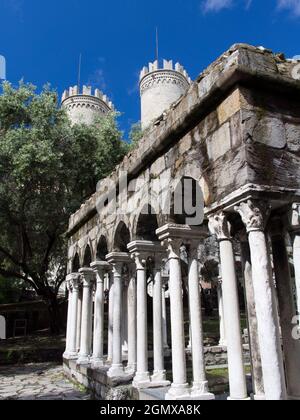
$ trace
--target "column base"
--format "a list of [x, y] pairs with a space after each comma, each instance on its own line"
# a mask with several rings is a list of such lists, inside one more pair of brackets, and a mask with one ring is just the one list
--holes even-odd
[[265, 401], [266, 399], [265, 395], [263, 394], [259, 395], [255, 394], [254, 393], [253, 398], [255, 401]]
[[151, 384], [149, 372], [141, 372], [143, 373], [137, 372], [134, 378], [133, 383], [133, 387], [139, 389], [143, 389], [150, 388], [151, 386]]
[[171, 382], [166, 380], [166, 371], [154, 371], [152, 376], [151, 377], [151, 386], [154, 387], [167, 387], [171, 385]]
[[107, 371], [107, 375], [110, 379], [111, 378], [123, 377], [125, 375], [124, 368], [122, 364], [118, 365], [112, 365], [108, 372]]
[[208, 386], [208, 382], [206, 381], [202, 381], [204, 382], [196, 383], [194, 381], [191, 391], [191, 398], [197, 400], [215, 400], [215, 395], [209, 392]]
[[80, 354], [78, 355], [77, 364], [90, 364], [90, 356], [88, 355], [82, 355]]
[[95, 369], [100, 368], [105, 366], [105, 363], [103, 358], [98, 358], [95, 357], [91, 358], [90, 363], [91, 361], [91, 367]]
[[66, 352], [63, 354], [63, 358], [69, 360], [76, 360], [78, 357], [78, 353], [74, 353]]
[[128, 364], [126, 368], [125, 369], [126, 374], [130, 375], [134, 375], [136, 373], [137, 365], [135, 364]]
[[238, 398], [228, 397], [227, 400], [230, 401], [251, 401], [251, 398], [249, 397], [242, 398]]
[[165, 398], [165, 400], [169, 400], [174, 401], [179, 400], [177, 401], [184, 400], [190, 400], [191, 398], [189, 391], [189, 385], [187, 382], [186, 384], [182, 384], [178, 385], [172, 384], [170, 389], [166, 395]]

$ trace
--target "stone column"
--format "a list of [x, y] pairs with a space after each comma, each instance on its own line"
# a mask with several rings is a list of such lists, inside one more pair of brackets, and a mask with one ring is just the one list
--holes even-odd
[[170, 385], [170, 382], [166, 380], [166, 372], [164, 366], [164, 357], [163, 334], [163, 323], [162, 300], [162, 289], [163, 291], [162, 282], [162, 267], [161, 256], [158, 254], [155, 259], [155, 269], [153, 285], [153, 338], [154, 360], [154, 370], [153, 374], [151, 378], [152, 383], [154, 383], [162, 387]]
[[286, 243], [285, 241], [286, 231], [280, 219], [276, 217], [270, 227], [270, 234], [272, 238], [273, 260], [277, 289], [280, 317], [280, 322], [282, 335], [287, 386], [288, 397], [291, 399], [300, 400], [300, 340], [295, 340], [292, 335], [292, 319], [296, 316], [296, 311], [291, 284], [291, 278]]
[[78, 271], [81, 275], [83, 282], [83, 291], [82, 314], [82, 318], [81, 325], [82, 329], [81, 334], [81, 342], [78, 363], [88, 363], [91, 354], [92, 334], [92, 316], [93, 294], [93, 287], [95, 275], [93, 270], [89, 268], [83, 268]]
[[71, 319], [72, 299], [72, 286], [71, 282], [72, 278], [71, 274], [67, 276], [66, 281], [66, 286], [68, 293], [68, 304], [67, 319], [66, 338], [66, 346], [65, 351], [63, 355], [64, 358], [69, 358], [70, 348], [70, 339]]
[[113, 322], [114, 302], [114, 283], [113, 274], [111, 271], [109, 274], [110, 279], [109, 284], [109, 299], [108, 306], [108, 349], [107, 362], [110, 363], [112, 362], [113, 352]]
[[224, 311], [224, 307], [222, 289], [222, 279], [223, 278], [219, 277], [217, 287], [218, 304], [219, 320], [220, 338], [219, 345], [223, 347], [227, 347], [226, 332], [225, 328]]
[[80, 350], [81, 334], [81, 329], [82, 311], [82, 285], [80, 285], [79, 295], [78, 306], [77, 325], [77, 340], [76, 338], [77, 346], [77, 351], [79, 354]]
[[232, 242], [229, 230], [229, 224], [224, 213], [210, 217], [209, 226], [211, 233], [216, 235], [219, 242], [220, 255], [222, 278], [222, 289], [224, 304], [225, 326], [227, 338], [228, 364], [229, 371], [230, 399], [235, 400], [242, 400], [247, 399], [247, 393], [246, 380], [243, 357], [240, 317], [240, 312], [238, 296], [237, 281], [235, 269], [235, 261]]
[[252, 276], [252, 269], [249, 244], [247, 235], [243, 233], [239, 235], [241, 246], [241, 253], [242, 269], [244, 276], [244, 285], [247, 314], [248, 324], [249, 344], [251, 357], [253, 391], [255, 400], [264, 400], [265, 398], [262, 368], [257, 325], [257, 319], [253, 285]]
[[109, 266], [107, 262], [98, 261], [91, 264], [91, 268], [94, 270], [96, 277], [96, 288], [94, 310], [94, 326], [93, 349], [92, 366], [96, 368], [104, 366], [104, 287], [105, 273]]
[[264, 384], [265, 394], [267, 400], [285, 400], [287, 397], [282, 354], [279, 330], [278, 314], [274, 290], [274, 286], [269, 251], [264, 231], [268, 213], [267, 208], [263, 203], [259, 204], [250, 200], [246, 203], [242, 203], [235, 209], [240, 214], [249, 234], [249, 243], [251, 255], [252, 271], [252, 280], [253, 284], [257, 317], [259, 342], [261, 355]]
[[126, 372], [130, 374], [135, 374], [137, 365], [137, 330], [137, 308], [136, 285], [136, 275], [135, 270], [132, 265], [130, 268], [130, 276], [129, 280], [127, 298], [128, 320], [128, 362]]
[[183, 240], [175, 236], [177, 232], [179, 235], [178, 226], [169, 224], [161, 228], [156, 231], [157, 235], [167, 249], [169, 261], [170, 277], [169, 283], [171, 312], [172, 353], [172, 363], [173, 381], [170, 389], [166, 395], [166, 400], [183, 400], [190, 399], [189, 386], [187, 381], [186, 364], [185, 343], [184, 326], [183, 295], [182, 291], [183, 287], [180, 256], [180, 248]]
[[297, 307], [298, 315], [300, 315], [300, 203], [294, 203], [290, 215], [291, 236], [293, 243], [293, 256], [295, 275], [295, 281], [297, 297]]
[[209, 393], [208, 386], [208, 382], [206, 378], [206, 373], [204, 351], [203, 333], [202, 312], [200, 290], [200, 283], [198, 259], [198, 249], [199, 241], [195, 241], [190, 243], [189, 254], [189, 263], [188, 284], [189, 300], [190, 318], [191, 342], [193, 366], [193, 386], [191, 395], [194, 399], [201, 400], [212, 400], [215, 398], [213, 394]]
[[124, 279], [123, 282], [122, 306], [122, 353], [125, 359], [128, 357], [128, 309], [127, 305], [128, 297], [128, 281]]
[[69, 339], [70, 339], [69, 358], [77, 358], [78, 355], [77, 350], [77, 324], [79, 293], [80, 282], [80, 278], [79, 274], [73, 274], [72, 276], [71, 285], [72, 289], [71, 312], [70, 334]]
[[162, 312], [163, 332], [163, 344], [164, 350], [169, 350], [168, 340], [167, 331], [167, 316], [166, 297], [166, 280], [163, 281], [162, 292]]
[[145, 261], [139, 252], [135, 251], [134, 254], [137, 276], [137, 369], [132, 386], [138, 388], [150, 387], [150, 378], [148, 368], [148, 351], [147, 328], [147, 289], [146, 274]]
[[106, 257], [108, 262], [113, 265], [114, 287], [114, 296], [113, 301], [114, 305], [113, 320], [113, 355], [112, 366], [108, 372], [108, 376], [112, 378], [125, 376], [122, 360], [122, 299], [123, 281], [122, 277], [124, 264], [130, 260], [130, 259], [127, 253], [119, 253], [115, 252], [110, 254]]

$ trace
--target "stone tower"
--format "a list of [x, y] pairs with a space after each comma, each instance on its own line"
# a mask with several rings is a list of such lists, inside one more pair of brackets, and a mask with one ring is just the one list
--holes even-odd
[[92, 88], [88, 86], [83, 86], [82, 93], [79, 90], [78, 86], [74, 86], [76, 87], [71, 87], [63, 93], [62, 100], [62, 107], [66, 109], [72, 123], [73, 124], [79, 123], [83, 123], [88, 125], [93, 123], [97, 117], [102, 116], [110, 112], [114, 109], [112, 103], [99, 89], [95, 89], [94, 95], [92, 92]]
[[141, 114], [141, 118], [142, 128], [144, 129], [148, 127], [152, 121], [159, 117], [163, 112], [170, 108], [171, 104], [178, 100], [183, 94], [185, 94], [191, 83], [191, 80], [183, 67], [178, 63], [174, 67], [172, 61], [163, 60], [163, 68], [159, 68], [159, 62], [150, 63], [148, 67], [144, 67], [140, 75]]

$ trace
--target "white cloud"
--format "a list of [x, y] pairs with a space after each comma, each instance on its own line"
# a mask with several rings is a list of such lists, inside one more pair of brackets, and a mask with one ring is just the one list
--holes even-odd
[[204, 12], [204, 13], [213, 12], [218, 12], [224, 9], [227, 9], [237, 5], [238, 2], [243, 4], [241, 5], [245, 7], [246, 11], [247, 10], [249, 9], [252, 3], [252, 0], [203, 0], [201, 5]]
[[203, 1], [203, 8], [204, 12], [217, 12], [221, 10], [226, 8], [230, 8], [233, 4], [233, 0], [207, 0]]
[[282, 10], [287, 10], [291, 11], [294, 16], [300, 17], [300, 0], [278, 0], [278, 8]]

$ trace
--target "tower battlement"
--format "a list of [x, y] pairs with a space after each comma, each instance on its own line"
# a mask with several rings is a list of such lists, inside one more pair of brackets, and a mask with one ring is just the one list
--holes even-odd
[[97, 88], [93, 92], [91, 86], [83, 86], [82, 90], [79, 89], [77, 85], [64, 91], [62, 98], [62, 107], [66, 109], [69, 116], [73, 124], [79, 123], [92, 124], [98, 116], [104, 115], [114, 110], [114, 106], [107, 96]]
[[103, 102], [112, 110], [114, 109], [113, 103], [109, 99], [104, 93], [97, 88], [96, 88], [93, 93], [91, 86], [83, 86], [81, 92], [79, 89], [77, 85], [73, 87], [71, 87], [63, 92], [62, 99], [62, 103], [69, 98], [76, 96], [81, 96], [79, 97], [85, 96], [94, 97], [101, 100]]
[[175, 102], [183, 95], [185, 94], [192, 82], [187, 72], [181, 64], [177, 63], [174, 65], [172, 60], [163, 60], [163, 64], [160, 68], [160, 62], [157, 60], [143, 68], [140, 74], [141, 115], [142, 127], [146, 128]]
[[174, 72], [182, 74], [187, 80], [189, 84], [192, 82], [187, 72], [181, 64], [177, 62], [174, 67], [173, 60], [165, 60], [164, 58], [163, 62], [163, 66], [160, 68], [158, 60], [157, 60], [152, 63], [150, 61], [149, 65], [144, 67], [140, 73], [140, 82], [146, 76], [150, 73], [152, 73], [158, 71], [174, 71]]

